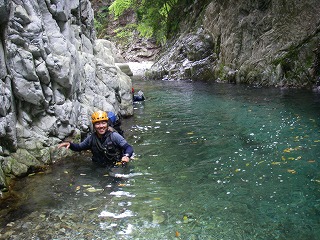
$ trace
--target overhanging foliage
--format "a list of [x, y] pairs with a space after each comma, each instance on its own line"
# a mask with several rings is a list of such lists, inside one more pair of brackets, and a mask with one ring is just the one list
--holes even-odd
[[152, 37], [156, 39], [158, 43], [162, 43], [166, 42], [168, 25], [171, 24], [168, 21], [169, 14], [173, 7], [177, 6], [180, 2], [184, 2], [184, 0], [115, 0], [109, 8], [110, 12], [117, 18], [123, 14], [129, 9], [133, 9], [137, 15], [137, 29], [142, 37], [150, 38]]

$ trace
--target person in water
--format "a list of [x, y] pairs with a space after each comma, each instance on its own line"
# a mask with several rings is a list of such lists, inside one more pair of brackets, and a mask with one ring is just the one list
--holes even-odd
[[87, 137], [79, 144], [71, 142], [64, 142], [58, 145], [58, 148], [64, 147], [73, 151], [79, 152], [85, 150], [91, 150], [92, 154], [92, 161], [97, 164], [103, 166], [108, 167], [112, 167], [122, 163], [123, 164], [129, 162], [130, 158], [133, 154], [133, 147], [118, 133], [112, 128], [108, 126], [108, 122], [109, 118], [107, 113], [103, 111], [98, 111], [93, 113], [91, 117], [94, 130], [92, 134]]
[[136, 96], [134, 88], [132, 88], [132, 92], [133, 102], [144, 101], [145, 99], [145, 97], [143, 91], [139, 90], [137, 95]]
[[108, 117], [108, 126], [114, 128], [120, 135], [124, 137], [124, 132], [121, 128], [121, 118], [120, 116], [116, 116], [113, 112], [109, 111], [108, 113], [107, 111]]

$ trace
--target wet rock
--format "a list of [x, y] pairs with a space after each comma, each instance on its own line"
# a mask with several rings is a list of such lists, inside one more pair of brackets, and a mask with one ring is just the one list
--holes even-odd
[[2, 165], [3, 168], [4, 166], [4, 171], [8, 174], [12, 174], [13, 176], [20, 177], [26, 176], [28, 171], [28, 166], [22, 163], [17, 162], [16, 159], [12, 158], [13, 157], [8, 157]]
[[[6, 188], [7, 184], [7, 182], [5, 174], [2, 168], [0, 166], [0, 188], [2, 189]], [[2, 157], [0, 157], [0, 162], [2, 166], [2, 162], [4, 161], [4, 158]]]
[[[128, 117], [133, 114], [131, 91], [132, 86], [130, 77], [121, 71], [114, 63], [123, 60], [114, 44], [105, 40], [97, 40], [94, 29], [94, 17], [90, 1], [86, 0], [79, 1], [54, 1], [49, 3], [45, 1], [9, 1], [0, 1], [1, 24], [2, 33], [0, 44], [0, 98], [1, 102], [0, 111], [0, 155], [8, 158], [3, 161], [4, 172], [19, 176], [32, 167], [37, 168], [41, 164], [53, 162], [52, 157], [62, 154], [46, 154], [52, 150], [49, 148], [69, 136], [72, 132], [90, 128], [91, 124], [88, 116], [97, 109], [119, 113]], [[43, 161], [37, 160], [44, 156]], [[19, 149], [27, 150], [22, 153]]]

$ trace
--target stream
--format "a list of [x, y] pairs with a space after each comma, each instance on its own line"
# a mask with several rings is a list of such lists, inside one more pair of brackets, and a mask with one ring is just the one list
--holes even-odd
[[135, 157], [127, 167], [121, 168], [116, 176], [110, 175], [105, 169], [95, 167], [91, 162], [90, 153], [83, 153], [68, 157], [54, 164], [47, 170], [16, 181], [14, 187], [14, 196], [1, 204], [0, 215], [0, 239], [156, 239], [225, 240], [256, 239], [317, 240], [320, 235], [320, 174], [319, 170], [320, 156], [320, 94], [296, 89], [258, 88], [241, 85], [180, 81], [155, 81], [138, 78], [133, 80], [134, 89], [145, 92], [146, 101], [134, 103], [134, 116], [123, 120], [124, 135], [135, 151]]

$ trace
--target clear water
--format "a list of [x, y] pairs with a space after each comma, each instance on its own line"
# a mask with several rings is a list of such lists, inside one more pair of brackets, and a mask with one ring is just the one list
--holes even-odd
[[230, 240], [245, 239], [298, 239], [305, 240], [320, 239], [320, 175], [319, 170], [320, 152], [320, 95], [302, 90], [285, 90], [221, 84], [134, 80], [135, 89], [143, 89], [148, 101], [135, 103], [135, 116], [123, 122], [127, 139], [134, 147], [136, 156], [128, 169], [119, 169], [121, 178], [114, 178], [104, 170], [91, 165], [89, 153], [66, 159], [53, 166], [50, 171], [20, 180], [16, 185], [17, 198], [3, 204], [1, 212], [1, 237], [8, 239], [214, 239]]

